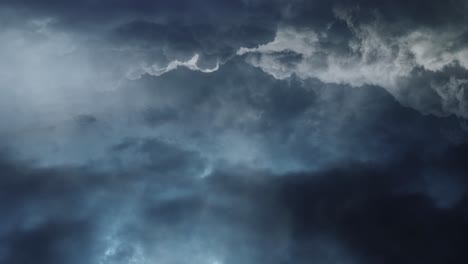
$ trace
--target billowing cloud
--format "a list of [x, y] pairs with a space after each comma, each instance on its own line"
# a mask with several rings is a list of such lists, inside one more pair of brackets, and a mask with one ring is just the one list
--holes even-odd
[[466, 263], [468, 169], [466, 165], [468, 134], [467, 110], [468, 65], [466, 1], [334, 0], [248, 0], [154, 1], [106, 0], [100, 1], [10, 0], [0, 2], [0, 263], [24, 264], [37, 263], [144, 264], [163, 263], [223, 264], [292, 263]]
[[[453, 114], [466, 118], [468, 114], [464, 108], [465, 100], [463, 96], [465, 79], [458, 79], [454, 76], [448, 81], [440, 86], [428, 83], [429, 87], [413, 86], [409, 87], [402, 80], [417, 78], [414, 74], [416, 68], [421, 68], [435, 76], [455, 63], [466, 72], [468, 67], [468, 48], [459, 45], [465, 33], [466, 28], [461, 28], [456, 31], [442, 32], [435, 30], [416, 28], [412, 31], [396, 34], [388, 31], [392, 29], [377, 17], [366, 23], [355, 22], [354, 14], [348, 10], [336, 9], [335, 13], [337, 20], [331, 23], [328, 28], [318, 32], [311, 30], [298, 30], [294, 28], [280, 28], [272, 42], [253, 48], [240, 48], [237, 55], [247, 55], [246, 61], [279, 79], [290, 78], [293, 74], [301, 78], [316, 78], [326, 83], [348, 84], [352, 86], [374, 85], [383, 87], [404, 104], [425, 112], [444, 115]], [[439, 95], [438, 108], [429, 109], [420, 107], [418, 102], [404, 96], [409, 89], [413, 95], [424, 89], [431, 89]], [[334, 23], [345, 23], [352, 36], [346, 42], [345, 52], [328, 43], [332, 41], [328, 35], [334, 27]], [[301, 58], [294, 62], [283, 59], [291, 53]], [[451, 107], [446, 105], [453, 105], [455, 100], [456, 107]]]
[[[449, 95], [439, 95], [440, 99], [433, 108], [423, 107], [418, 101], [423, 99], [404, 97], [408, 90], [432, 90], [435, 95], [441, 91], [432, 85], [428, 87], [408, 87], [401, 80], [416, 77], [412, 74], [417, 67], [436, 73], [455, 63], [467, 69], [466, 29], [461, 11], [468, 7], [463, 1], [454, 1], [446, 5], [431, 2], [423, 4], [424, 9], [418, 10], [418, 1], [403, 8], [403, 3], [384, 2], [379, 5], [368, 1], [332, 1], [328, 3], [297, 1], [290, 2], [278, 1], [238, 1], [224, 2], [202, 1], [198, 6], [184, 0], [176, 5], [158, 1], [151, 2], [143, 1], [137, 5], [124, 0], [106, 9], [106, 1], [98, 3], [75, 3], [70, 6], [50, 1], [35, 5], [29, 1], [5, 2], [4, 17], [12, 17], [14, 12], [20, 12], [37, 26], [37, 32], [48, 32], [48, 37], [65, 37], [74, 44], [54, 48], [60, 53], [78, 54], [79, 59], [90, 55], [92, 67], [106, 67], [96, 71], [107, 71], [109, 75], [138, 78], [143, 74], [159, 75], [180, 66], [201, 71], [212, 72], [236, 55], [248, 55], [246, 61], [281, 79], [289, 77], [294, 74], [302, 78], [315, 78], [328, 83], [348, 84], [352, 86], [373, 85], [384, 87], [403, 104], [427, 113], [439, 115], [454, 114], [461, 117], [468, 116], [462, 107], [448, 107], [454, 99], [461, 105], [465, 104], [461, 96], [454, 92]], [[119, 81], [104, 84], [113, 88]], [[463, 85], [457, 85], [456, 91], [463, 90]], [[425, 97], [426, 92], [422, 92], [420, 98]], [[102, 61], [95, 61], [100, 56]], [[456, 80], [463, 83], [465, 79]]]

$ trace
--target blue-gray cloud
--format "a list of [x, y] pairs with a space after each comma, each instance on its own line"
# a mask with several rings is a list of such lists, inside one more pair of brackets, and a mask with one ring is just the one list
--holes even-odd
[[97, 264], [192, 263], [196, 264], [263, 263], [466, 263], [467, 223], [467, 109], [466, 1], [327, 1], [240, 0], [230, 1], [38, 1], [1, 1], [0, 10], [0, 216], [0, 263], [86, 263]]

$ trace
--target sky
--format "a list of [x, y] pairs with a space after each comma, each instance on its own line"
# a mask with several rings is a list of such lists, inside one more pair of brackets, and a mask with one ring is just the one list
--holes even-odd
[[1, 0], [0, 5], [0, 264], [307, 264], [407, 264], [468, 264], [468, 15], [468, 0], [329, 0], [79, 0]]

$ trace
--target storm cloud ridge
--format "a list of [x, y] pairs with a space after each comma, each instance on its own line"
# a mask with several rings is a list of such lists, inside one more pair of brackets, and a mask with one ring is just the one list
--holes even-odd
[[199, 0], [102, 0], [98, 1], [0, 0], [0, 264], [220, 264], [393, 263], [468, 264], [468, 15], [467, 0], [434, 1], [404, 0]]

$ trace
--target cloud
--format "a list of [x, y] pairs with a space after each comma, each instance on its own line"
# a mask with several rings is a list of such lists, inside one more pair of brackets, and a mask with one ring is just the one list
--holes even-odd
[[[411, 263], [416, 260], [423, 260], [428, 263], [439, 263], [444, 260], [460, 263], [467, 257], [465, 251], [459, 245], [458, 231], [466, 232], [464, 221], [466, 215], [462, 208], [466, 205], [466, 199], [459, 200], [448, 209], [438, 207], [426, 193], [408, 189], [419, 177], [418, 167], [409, 167], [405, 164], [394, 164], [384, 168], [355, 164], [345, 168], [326, 172], [324, 176], [305, 174], [285, 178], [282, 195], [292, 215], [293, 234], [297, 237], [294, 241], [302, 241], [320, 234], [332, 234], [337, 237], [345, 251], [344, 261], [363, 263], [388, 262]], [[316, 256], [317, 246], [313, 244], [298, 245], [303, 259], [310, 259]], [[328, 256], [333, 259], [340, 259], [343, 251], [335, 251]], [[398, 173], [393, 166], [399, 166]]]
[[176, 60], [172, 61], [165, 67], [159, 67], [156, 65], [144, 66], [140, 69], [134, 70], [127, 74], [128, 78], [132, 80], [141, 78], [142, 74], [147, 74], [157, 76], [159, 76], [168, 72], [176, 69], [180, 67], [185, 67], [193, 71], [199, 71], [205, 73], [211, 73], [219, 69], [219, 61], [214, 68], [208, 69], [204, 69], [200, 68], [197, 64], [199, 59], [199, 55], [195, 54], [190, 60], [183, 62]]
[[[421, 156], [405, 155], [380, 164], [374, 162], [339, 164], [324, 170], [279, 174], [237, 167], [215, 169], [210, 177], [201, 179], [190, 173], [193, 160], [197, 163], [197, 155], [154, 140], [130, 140], [116, 146], [114, 151], [131, 151], [134, 156], [143, 155], [155, 161], [150, 168], [128, 165], [112, 172], [103, 172], [89, 164], [85, 167], [64, 167], [42, 168], [14, 159], [6, 154], [2, 154], [1, 165], [3, 175], [1, 182], [6, 191], [2, 192], [0, 230], [1, 260], [10, 263], [29, 263], [32, 259], [39, 263], [61, 262], [74, 263], [123, 263], [160, 261], [164, 263], [181, 262], [203, 263], [214, 261], [225, 263], [257, 263], [267, 261], [306, 263], [310, 261], [342, 261], [346, 263], [365, 263], [397, 261], [410, 264], [415, 259], [422, 259], [429, 263], [438, 263], [443, 260], [462, 261], [467, 258], [462, 238], [467, 231], [465, 210], [467, 181], [463, 178], [466, 167], [463, 156], [467, 150], [466, 145], [459, 145]], [[446, 184], [457, 184], [460, 193], [454, 197], [453, 189], [443, 191]], [[167, 157], [177, 159], [179, 166], [166, 166]], [[29, 251], [27, 255], [19, 254], [25, 250]]]
[[[221, 261], [225, 263], [234, 263], [240, 259], [247, 263], [276, 258], [267, 248], [289, 242], [281, 222], [267, 223], [276, 209], [272, 201], [256, 192], [260, 179], [256, 180], [245, 178], [239, 181], [229, 173], [217, 172], [219, 179], [200, 179], [192, 170], [192, 162], [198, 163], [196, 154], [183, 152], [173, 145], [166, 145], [156, 140], [126, 141], [117, 146], [115, 152], [131, 151], [133, 156], [149, 157], [151, 167], [139, 166], [139, 159], [128, 160], [126, 165], [112, 171], [103, 171], [91, 164], [84, 167], [53, 167], [45, 168], [9, 158], [7, 154], [2, 155], [1, 166], [3, 175], [1, 183], [7, 190], [1, 194], [0, 212], [5, 216], [0, 221], [2, 225], [0, 232], [1, 261], [11, 263], [27, 263], [33, 260], [39, 263], [61, 262], [78, 263], [85, 261], [91, 263], [151, 263], [158, 260], [164, 263], [179, 262], [206, 263], [210, 261]], [[232, 244], [238, 244], [237, 251], [232, 251]], [[266, 240], [264, 245], [256, 244], [260, 240]], [[249, 204], [250, 199], [256, 199], [256, 204]], [[19, 254], [25, 249], [29, 254]], [[171, 166], [171, 160], [178, 166]]]
[[[237, 54], [246, 56], [246, 61], [279, 79], [290, 78], [293, 74], [301, 78], [316, 78], [326, 83], [348, 84], [352, 86], [375, 85], [383, 87], [405, 104], [422, 110], [418, 105], [403, 97], [401, 92], [407, 89], [418, 90], [426, 89], [422, 87], [408, 87], [402, 86], [402, 79], [410, 78], [414, 69], [420, 67], [435, 74], [453, 63], [458, 63], [463, 69], [467, 71], [468, 58], [465, 54], [468, 50], [460, 47], [453, 48], [463, 34], [463, 29], [453, 32], [441, 34], [437, 31], [414, 29], [414, 31], [393, 35], [387, 31], [388, 26], [377, 18], [367, 23], [355, 23], [353, 14], [347, 10], [336, 9], [335, 13], [338, 20], [332, 23], [340, 23], [345, 22], [353, 37], [347, 40], [347, 52], [342, 52], [333, 46], [325, 45], [329, 42], [328, 31], [332, 30], [333, 24], [326, 30], [316, 32], [312, 30], [298, 30], [294, 28], [280, 28], [272, 42], [253, 48], [240, 48]], [[445, 89], [438, 103], [443, 105], [443, 111], [429, 110], [431, 114], [455, 114], [465, 118], [468, 114], [463, 110], [444, 107], [456, 98], [461, 99], [453, 89]], [[301, 60], [291, 64], [282, 62], [277, 55], [292, 52], [301, 56]], [[444, 87], [454, 86], [453, 84], [445, 83]], [[441, 89], [433, 88], [436, 92], [441, 93]], [[464, 81], [457, 79], [457, 84]]]
[[[88, 68], [101, 72], [106, 71], [112, 80], [100, 80], [109, 90], [118, 85], [123, 77], [140, 78], [142, 74], [160, 75], [178, 67], [187, 67], [191, 69], [210, 73], [237, 55], [246, 56], [248, 62], [281, 79], [287, 78], [294, 74], [302, 78], [315, 78], [328, 83], [348, 84], [352, 86], [375, 85], [384, 87], [403, 104], [413, 107], [424, 113], [443, 115], [454, 114], [461, 117], [467, 117], [466, 111], [445, 106], [458, 95], [442, 96], [434, 109], [420, 108], [420, 104], [402, 96], [409, 89], [422, 91], [421, 98], [425, 96], [425, 87], [405, 87], [400, 80], [408, 78], [415, 68], [420, 67], [433, 72], [438, 72], [451, 63], [458, 63], [466, 70], [468, 61], [465, 40], [466, 30], [461, 12], [467, 8], [463, 1], [454, 1], [444, 6], [433, 1], [420, 8], [419, 1], [412, 1], [410, 5], [385, 1], [379, 5], [365, 0], [353, 1], [332, 1], [328, 3], [299, 1], [288, 2], [280, 1], [239, 1], [223, 2], [203, 1], [198, 5], [185, 1], [175, 5], [161, 1], [143, 1], [137, 5], [124, 0], [110, 6], [107, 1], [96, 3], [75, 3], [71, 6], [65, 6], [54, 1], [47, 1], [39, 4], [26, 1], [2, 3], [9, 18], [14, 10], [23, 12], [26, 18], [35, 23], [39, 31], [53, 37], [65, 35], [75, 43], [62, 52], [75, 54], [80, 59], [87, 55]], [[82, 76], [89, 79], [97, 76]], [[57, 52], [62, 47], [54, 47]]]
[[8, 0], [0, 2], [0, 175], [0, 263], [88, 263], [92, 264], [163, 263], [225, 264], [236, 263], [466, 263], [467, 184], [466, 176], [467, 137], [466, 110], [467, 66], [466, 1], [337, 0], [333, 1], [276, 0], [132, 1], [128, 0], [78, 1], [67, 3], [59, 1]]

